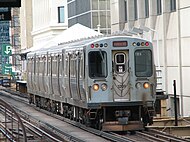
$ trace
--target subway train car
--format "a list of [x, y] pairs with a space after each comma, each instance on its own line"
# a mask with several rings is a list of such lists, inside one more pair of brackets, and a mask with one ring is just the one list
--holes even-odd
[[88, 126], [103, 130], [104, 131], [115, 131], [140, 130], [144, 128], [144, 126], [152, 124], [153, 120], [155, 100], [156, 98], [156, 76], [154, 63], [153, 48], [152, 43], [143, 39], [124, 36], [118, 36], [97, 37], [59, 44], [59, 45], [48, 48], [44, 48], [28, 53], [27, 58], [27, 89], [29, 97], [29, 102], [35, 104], [36, 106], [61, 115], [70, 119], [78, 121]]

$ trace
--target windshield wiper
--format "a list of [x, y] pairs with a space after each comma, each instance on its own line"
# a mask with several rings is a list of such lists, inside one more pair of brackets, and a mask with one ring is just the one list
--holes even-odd
[[105, 62], [105, 60], [101, 49], [99, 49], [99, 52], [101, 56], [102, 61]]

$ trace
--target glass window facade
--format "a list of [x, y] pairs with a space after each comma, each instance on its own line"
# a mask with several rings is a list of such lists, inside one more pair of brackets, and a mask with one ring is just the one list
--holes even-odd
[[128, 19], [127, 16], [127, 0], [125, 0], [124, 3], [124, 8], [125, 12], [124, 10], [125, 18], [126, 23]]
[[170, 8], [171, 12], [175, 12], [176, 10], [176, 0], [170, 0]]
[[162, 13], [162, 7], [161, 0], [157, 0], [157, 15], [161, 15]]
[[134, 19], [137, 20], [138, 18], [138, 13], [137, 0], [134, 0]]
[[149, 16], [149, 0], [145, 0], [145, 17], [148, 18]]
[[91, 27], [91, 17], [90, 19], [91, 13], [86, 13], [86, 14], [79, 16], [76, 18], [78, 23], [79, 23], [87, 27]]
[[100, 30], [101, 33], [105, 34], [109, 34], [111, 33], [111, 29], [110, 12], [110, 0], [73, 0], [73, 1], [68, 3], [68, 23], [69, 27], [77, 23], [83, 24], [83, 25], [93, 29], [97, 31]]

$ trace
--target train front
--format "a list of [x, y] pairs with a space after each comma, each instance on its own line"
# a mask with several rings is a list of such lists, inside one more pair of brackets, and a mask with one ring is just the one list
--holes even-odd
[[152, 124], [154, 109], [156, 82], [155, 71], [153, 59], [153, 48], [151, 43], [147, 41], [140, 39], [136, 38], [120, 37], [112, 37], [108, 38], [104, 38], [96, 41], [88, 46], [86, 53], [87, 70], [88, 74], [87, 79], [88, 108], [90, 108], [89, 115], [89, 120], [100, 128], [105, 131], [117, 131], [134, 130], [138, 130], [143, 129], [145, 125]]

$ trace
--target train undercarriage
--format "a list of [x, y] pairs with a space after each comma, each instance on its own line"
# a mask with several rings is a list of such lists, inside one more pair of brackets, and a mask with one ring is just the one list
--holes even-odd
[[142, 130], [144, 129], [146, 125], [150, 125], [153, 123], [154, 107], [149, 107], [138, 103], [133, 105], [130, 104], [126, 106], [122, 105], [117, 105], [118, 103], [114, 105], [110, 106], [105, 104], [101, 105], [101, 107], [97, 108], [92, 107], [91, 109], [88, 109], [75, 106], [65, 103], [52, 100], [39, 96], [31, 94], [29, 96], [29, 103], [34, 104], [38, 107], [59, 115], [63, 116], [64, 117], [81, 123], [89, 127], [92, 127], [100, 130], [107, 131], [129, 131]]

